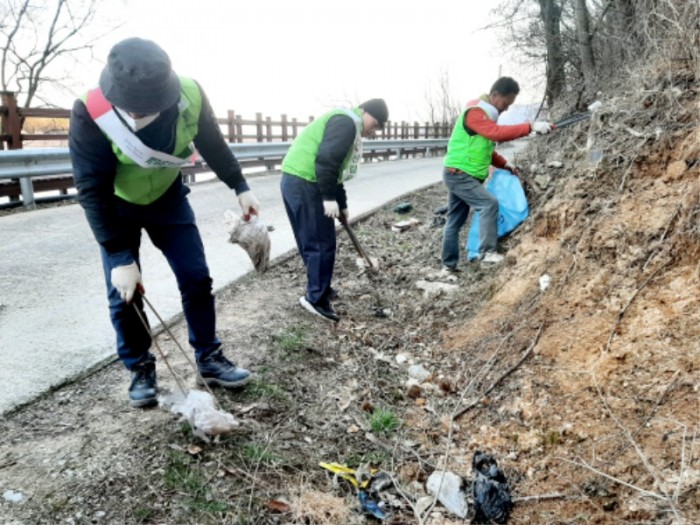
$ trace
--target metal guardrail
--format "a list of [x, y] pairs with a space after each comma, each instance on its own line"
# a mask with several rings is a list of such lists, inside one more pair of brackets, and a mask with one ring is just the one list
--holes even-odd
[[[68, 148], [33, 148], [18, 150], [0, 151], [0, 181], [10, 179], [18, 179], [22, 196], [22, 202], [24, 206], [34, 205], [35, 201], [32, 183], [32, 178], [56, 175], [67, 175], [73, 173]], [[447, 137], [434, 139], [378, 140], [363, 140], [363, 153], [375, 153], [396, 151], [399, 156], [403, 150], [425, 149], [428, 154], [432, 149], [445, 148], [448, 141]], [[271, 142], [267, 143], [239, 143], [229, 144], [229, 148], [239, 160], [281, 160], [291, 146], [291, 142]]]

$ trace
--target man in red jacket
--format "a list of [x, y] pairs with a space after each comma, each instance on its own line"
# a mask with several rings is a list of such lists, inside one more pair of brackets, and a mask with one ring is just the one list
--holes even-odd
[[498, 207], [498, 200], [482, 186], [488, 175], [490, 166], [506, 169], [518, 175], [518, 171], [495, 151], [495, 143], [513, 140], [528, 135], [532, 132], [548, 133], [552, 126], [546, 122], [525, 123], [517, 125], [501, 126], [497, 124], [498, 116], [512, 105], [519, 92], [519, 84], [510, 77], [501, 77], [492, 86], [490, 93], [470, 102], [457, 120], [450, 139], [444, 162], [443, 180], [449, 191], [449, 199], [447, 220], [443, 235], [442, 261], [444, 270], [451, 272], [459, 271], [457, 265], [459, 258], [459, 233], [468, 216], [471, 206], [480, 213], [480, 260], [484, 263], [500, 263], [504, 257], [496, 252]]

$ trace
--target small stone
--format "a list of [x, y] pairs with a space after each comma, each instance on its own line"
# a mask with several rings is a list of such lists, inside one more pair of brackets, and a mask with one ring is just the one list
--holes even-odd
[[544, 175], [536, 175], [534, 179], [535, 184], [540, 187], [544, 187], [548, 186], [550, 179], [548, 176]]
[[3, 499], [11, 503], [19, 503], [25, 498], [22, 492], [11, 490], [6, 490], [3, 494]]
[[683, 160], [679, 160], [670, 163], [667, 168], [665, 175], [662, 176], [662, 180], [665, 182], [675, 180], [681, 177], [687, 168], [686, 162]]
[[408, 390], [407, 392], [407, 396], [411, 399], [416, 399], [420, 397], [422, 393], [422, 390], [420, 386], [416, 385], [411, 385]]
[[395, 357], [397, 364], [404, 364], [404, 363], [408, 362], [408, 356], [404, 354], [397, 354]]
[[442, 294], [443, 293], [452, 293], [458, 290], [459, 286], [455, 284], [440, 282], [431, 282], [423, 280], [416, 281], [416, 287], [424, 291], [424, 296], [429, 297]]
[[419, 381], [424, 381], [432, 375], [431, 372], [426, 369], [421, 364], [417, 364], [409, 367], [408, 369], [408, 373], [410, 377]]

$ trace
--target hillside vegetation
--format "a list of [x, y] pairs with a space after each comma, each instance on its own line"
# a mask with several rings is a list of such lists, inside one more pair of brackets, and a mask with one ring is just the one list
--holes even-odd
[[[594, 97], [603, 103], [590, 119], [532, 140], [528, 149], [514, 160], [524, 171], [532, 216], [499, 247], [508, 254], [504, 265], [495, 268], [467, 262], [458, 278], [439, 274], [441, 228], [434, 226], [433, 210], [445, 203], [446, 193], [441, 184], [403, 198], [414, 206], [408, 216], [393, 213], [394, 202], [354, 226], [366, 250], [381, 261], [380, 272], [359, 271], [351, 243], [339, 232], [336, 306], [343, 319], [336, 327], [312, 318], [296, 305], [305, 283], [304, 269], [296, 253], [276, 264], [265, 274], [248, 276], [217, 296], [219, 333], [233, 356], [257, 373], [256, 381], [242, 392], [217, 392], [218, 401], [242, 423], [240, 432], [205, 443], [165, 410], [133, 411], [126, 404], [127, 376], [117, 363], [51, 394], [0, 421], [0, 489], [14, 491], [0, 501], [0, 513], [5, 523], [356, 524], [377, 522], [362, 510], [354, 486], [319, 467], [320, 462], [339, 462], [359, 471], [374, 468], [391, 476], [392, 485], [379, 493], [391, 524], [456, 524], [465, 522], [427, 496], [426, 481], [433, 472], [447, 470], [461, 476], [468, 494], [475, 451], [490, 452], [506, 475], [515, 499], [510, 524], [700, 524], [700, 81], [697, 68], [697, 18], [689, 23], [696, 31], [681, 36], [673, 27], [687, 29], [688, 20], [669, 22], [669, 47], [643, 50], [645, 59], [622, 69]], [[192, 384], [194, 375], [169, 334], [157, 336], [176, 372]], [[396, 234], [390, 226], [409, 217], [419, 221], [411, 230]], [[174, 389], [174, 380], [159, 363], [160, 387]], [[187, 327], [181, 321], [172, 327], [174, 340], [187, 341]], [[434, 293], [425, 291], [425, 283], [453, 286]], [[419, 380], [408, 377], [418, 364], [428, 373]], [[656, 4], [681, 8], [689, 4], [668, 1]]]

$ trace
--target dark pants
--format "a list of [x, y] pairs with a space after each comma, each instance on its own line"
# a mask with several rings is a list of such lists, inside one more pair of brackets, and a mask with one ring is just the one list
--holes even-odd
[[307, 273], [307, 300], [313, 304], [328, 305], [335, 260], [336, 244], [336, 235], [334, 219], [325, 216], [323, 210], [323, 200], [316, 184], [305, 180], [300, 177], [284, 173], [281, 182], [281, 187], [284, 204], [293, 230], [299, 252], [305, 264]]
[[[163, 253], [176, 277], [182, 300], [183, 310], [188, 326], [190, 344], [194, 347], [196, 359], [200, 360], [219, 348], [221, 343], [215, 334], [215, 306], [211, 279], [205, 257], [203, 245], [195, 220], [194, 214], [185, 195], [186, 189], [181, 195], [171, 196], [164, 202], [146, 206], [137, 206], [125, 204], [120, 205], [120, 222], [129, 239], [129, 251], [140, 268], [139, 251], [142, 229], [146, 231], [154, 245]], [[117, 338], [117, 352], [124, 365], [130, 369], [136, 364], [154, 359], [149, 351], [151, 339], [134, 309], [134, 304], [143, 314], [143, 305], [140, 295], [136, 294], [133, 303], [127, 305], [112, 285], [110, 279], [111, 269], [120, 264], [119, 259], [124, 253], [110, 256], [102, 247], [101, 252], [108, 294], [110, 314]], [[148, 290], [148, 275], [147, 270], [144, 278], [146, 291]]]

